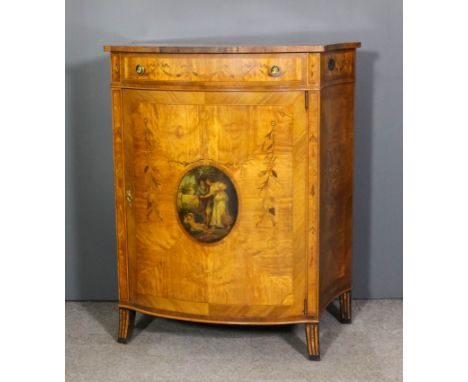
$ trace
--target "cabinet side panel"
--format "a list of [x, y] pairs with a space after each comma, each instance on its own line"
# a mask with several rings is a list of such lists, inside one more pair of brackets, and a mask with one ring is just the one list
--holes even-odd
[[123, 141], [121, 117], [121, 91], [114, 88], [111, 92], [112, 97], [113, 125], [114, 162], [114, 180], [115, 196], [116, 218], [117, 251], [118, 271], [118, 289], [119, 301], [127, 301], [129, 298], [127, 253], [126, 248], [127, 243], [125, 209], [125, 185], [123, 159]]
[[352, 187], [354, 116], [354, 83], [347, 83], [324, 88], [321, 92], [320, 143], [320, 167], [321, 171], [320, 184], [320, 268], [319, 272], [320, 308], [324, 309], [337, 295], [351, 288], [352, 244]]

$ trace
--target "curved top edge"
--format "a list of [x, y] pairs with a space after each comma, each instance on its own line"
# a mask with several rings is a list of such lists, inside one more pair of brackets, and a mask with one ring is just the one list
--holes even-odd
[[107, 45], [102, 48], [106, 52], [150, 53], [309, 53], [351, 49], [355, 49], [361, 46], [361, 42], [346, 42], [321, 45], [240, 45], [224, 46], [220, 45], [206, 46], [197, 46], [153, 45], [149, 44], [141, 45]]

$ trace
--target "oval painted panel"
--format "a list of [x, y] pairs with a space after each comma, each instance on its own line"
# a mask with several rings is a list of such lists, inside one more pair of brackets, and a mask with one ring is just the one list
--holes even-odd
[[236, 220], [238, 211], [238, 198], [236, 190], [232, 182], [226, 174], [215, 166], [203, 165], [191, 169], [184, 175], [179, 185], [177, 193], [177, 209], [180, 220], [184, 228], [190, 235], [201, 242], [212, 243], [223, 239], [231, 230]]

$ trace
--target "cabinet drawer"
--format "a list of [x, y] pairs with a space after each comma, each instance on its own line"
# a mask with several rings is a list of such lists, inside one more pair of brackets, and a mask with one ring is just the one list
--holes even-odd
[[324, 85], [349, 81], [354, 81], [355, 75], [355, 50], [348, 50], [350, 51], [334, 52], [329, 52], [321, 55], [321, 83]]
[[300, 54], [179, 54], [175, 55], [169, 54], [121, 54], [122, 81], [137, 82], [202, 83], [207, 86], [220, 84], [242, 86], [242, 83], [249, 85], [256, 83], [263, 85], [292, 84], [297, 85], [306, 82], [306, 54]]

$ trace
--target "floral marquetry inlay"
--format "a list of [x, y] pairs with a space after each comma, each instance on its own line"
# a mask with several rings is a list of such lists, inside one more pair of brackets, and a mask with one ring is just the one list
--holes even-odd
[[308, 59], [308, 83], [309, 85], [314, 87], [319, 85], [320, 83], [320, 54], [309, 54]]
[[[250, 55], [236, 55], [216, 57], [212, 55], [208, 57], [201, 55], [186, 55], [178, 57], [163, 55], [151, 56], [141, 56], [137, 58], [130, 56], [123, 56], [124, 74], [124, 79], [128, 80], [173, 81], [225, 82], [248, 81], [270, 82], [285, 81], [302, 81], [304, 77], [304, 58], [298, 55], [285, 55], [272, 58], [267, 55], [260, 55], [254, 58]], [[280, 74], [276, 76], [271, 76], [271, 69], [274, 65], [280, 68]], [[138, 74], [135, 69], [137, 65], [144, 66], [144, 74]]]
[[120, 55], [118, 54], [112, 54], [111, 57], [111, 78], [113, 82], [117, 82], [120, 81]]
[[274, 152], [276, 140], [275, 129], [277, 122], [272, 120], [271, 125], [271, 129], [265, 136], [261, 148], [263, 155], [264, 155], [263, 168], [259, 173], [260, 183], [258, 188], [260, 196], [262, 197], [262, 203], [263, 211], [257, 222], [257, 226], [267, 221], [271, 222], [273, 226], [276, 225], [275, 217], [276, 213], [275, 204], [275, 186], [279, 186], [278, 173], [275, 167], [276, 157]]
[[162, 221], [158, 206], [158, 193], [161, 188], [161, 185], [159, 180], [160, 176], [159, 170], [153, 166], [146, 165], [144, 169], [145, 182], [146, 186], [145, 191], [145, 196], [147, 204], [147, 214], [146, 216], [148, 221], [153, 221], [157, 220]]

